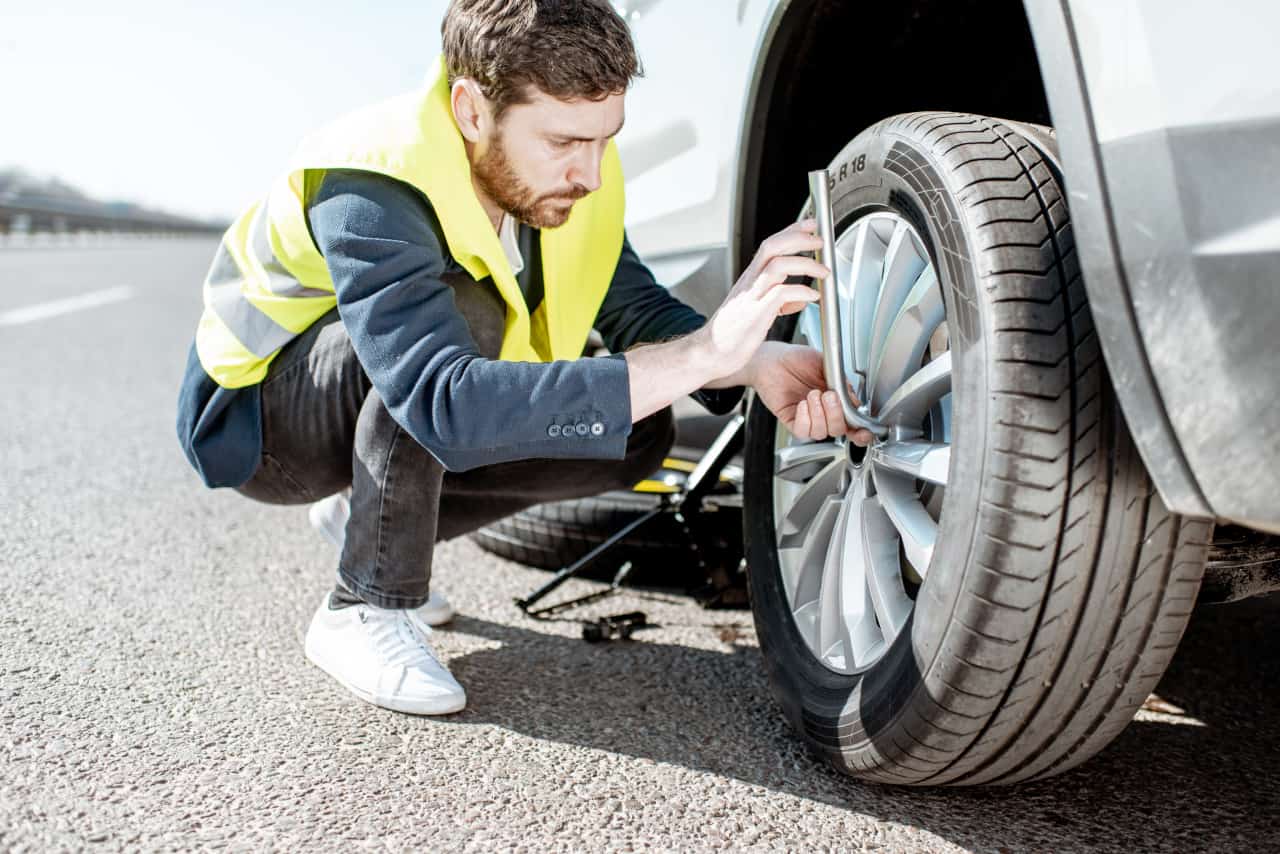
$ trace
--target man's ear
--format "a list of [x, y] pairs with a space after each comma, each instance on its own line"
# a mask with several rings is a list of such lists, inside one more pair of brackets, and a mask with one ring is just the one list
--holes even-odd
[[451, 106], [455, 120], [464, 139], [473, 144], [478, 142], [487, 133], [490, 120], [490, 105], [475, 81], [465, 78], [457, 78], [451, 88]]

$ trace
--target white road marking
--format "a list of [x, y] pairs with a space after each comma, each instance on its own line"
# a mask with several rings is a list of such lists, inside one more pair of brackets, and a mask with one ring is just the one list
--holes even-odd
[[51, 301], [0, 313], [0, 327], [19, 325], [85, 309], [128, 299], [134, 296], [134, 289], [129, 286], [118, 286], [88, 293], [75, 297]]

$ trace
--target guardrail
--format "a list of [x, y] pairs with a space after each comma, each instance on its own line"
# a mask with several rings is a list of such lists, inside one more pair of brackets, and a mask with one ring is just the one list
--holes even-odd
[[0, 195], [0, 234], [12, 241], [20, 236], [63, 235], [82, 233], [104, 233], [189, 234], [215, 234], [225, 230], [223, 225], [201, 222], [159, 212], [139, 210], [129, 205], [117, 205], [86, 200], [22, 195], [6, 199]]
[[216, 241], [218, 234], [214, 232], [132, 231], [81, 231], [64, 232], [6, 233], [0, 231], [0, 252], [28, 249], [55, 249], [68, 248], [115, 247], [158, 241]]

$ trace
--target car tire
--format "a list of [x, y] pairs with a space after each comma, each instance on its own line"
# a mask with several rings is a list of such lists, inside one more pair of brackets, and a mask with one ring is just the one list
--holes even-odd
[[[772, 690], [788, 720], [811, 748], [847, 774], [888, 784], [933, 785], [1010, 784], [1065, 772], [1098, 752], [1122, 731], [1161, 677], [1181, 637], [1197, 595], [1213, 527], [1170, 513], [1153, 487], [1117, 405], [1087, 303], [1051, 132], [969, 114], [917, 113], [890, 118], [859, 134], [831, 162], [831, 196], [837, 236], [875, 215], [908, 223], [933, 264], [945, 314], [949, 399], [944, 487], [917, 479], [906, 494], [922, 506], [941, 492], [931, 552], [907, 552], [914, 535], [895, 530], [901, 547], [894, 556], [881, 548], [875, 561], [897, 561], [910, 613], [891, 637], [886, 616], [856, 626], [884, 632], [880, 649], [867, 644], [867, 666], [855, 666], [857, 646], [848, 635], [828, 652], [805, 615], [835, 613], [848, 629], [847, 591], [831, 613], [798, 601], [805, 561], [787, 582], [780, 551], [789, 517], [778, 507], [780, 450], [792, 441], [758, 399], [750, 405], [745, 449], [744, 538], [754, 619]], [[904, 475], [871, 461], [891, 458], [844, 445], [850, 483], [902, 484]], [[770, 337], [796, 341], [806, 319], [803, 315], [780, 318]], [[855, 561], [840, 550], [836, 585], [849, 584]], [[921, 429], [933, 436], [944, 419], [937, 401]], [[903, 495], [873, 494], [879, 513]], [[870, 415], [877, 417], [886, 400], [871, 398]], [[912, 555], [928, 564], [911, 574]], [[928, 367], [931, 351], [915, 367]]]
[[[659, 472], [630, 490], [614, 490], [592, 496], [535, 505], [473, 531], [469, 537], [484, 550], [509, 560], [537, 568], [557, 570], [570, 565], [630, 523], [659, 506], [663, 496], [673, 494], [696, 462], [688, 453], [678, 456], [673, 452]], [[625, 538], [612, 553], [584, 569], [581, 577], [599, 580], [611, 580], [624, 561], [632, 562], [629, 582], [664, 587], [700, 589], [708, 582], [704, 574], [717, 568], [697, 565], [700, 554], [737, 566], [742, 538], [740, 513], [731, 507], [720, 512], [703, 514], [699, 527], [701, 541], [695, 543], [672, 515], [659, 517]], [[726, 481], [716, 494], [736, 494], [740, 486]]]
[[[533, 506], [475, 531], [469, 536], [482, 548], [498, 556], [537, 568], [558, 569], [574, 562], [609, 536], [657, 505], [657, 496], [618, 490], [591, 497], [553, 502]], [[585, 577], [611, 578], [620, 560], [643, 555], [658, 562], [672, 557], [670, 543], [641, 532], [638, 536], [628, 537], [617, 556], [619, 560], [603, 561], [585, 573]]]

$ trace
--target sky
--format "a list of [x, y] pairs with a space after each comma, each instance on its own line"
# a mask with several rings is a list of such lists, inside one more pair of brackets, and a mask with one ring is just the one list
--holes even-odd
[[61, 178], [97, 198], [134, 201], [176, 213], [227, 220], [269, 187], [304, 133], [349, 110], [420, 85], [440, 45], [439, 26], [447, 0], [379, 0], [367, 3], [308, 0], [189, 2], [48, 0], [39, 4], [0, 0], [0, 168], [12, 166]]

